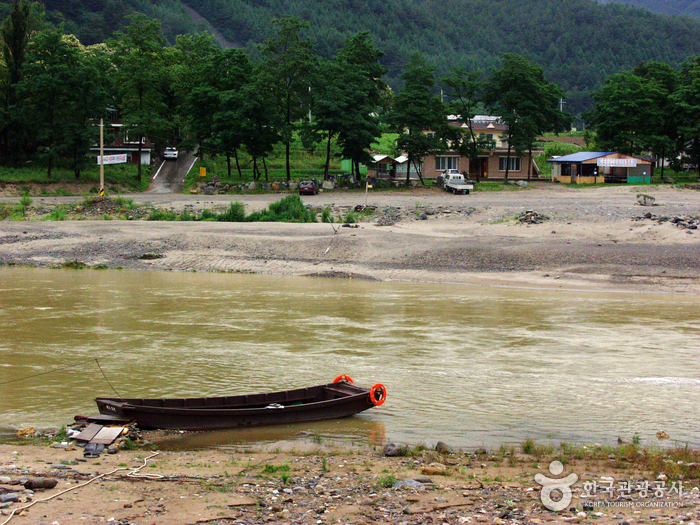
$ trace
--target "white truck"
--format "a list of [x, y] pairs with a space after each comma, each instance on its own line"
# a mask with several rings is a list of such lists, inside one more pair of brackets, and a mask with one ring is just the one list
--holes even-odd
[[474, 187], [472, 183], [466, 180], [462, 174], [457, 169], [447, 169], [442, 175], [438, 177], [437, 183], [442, 186], [445, 191], [449, 191], [455, 194], [469, 194]]

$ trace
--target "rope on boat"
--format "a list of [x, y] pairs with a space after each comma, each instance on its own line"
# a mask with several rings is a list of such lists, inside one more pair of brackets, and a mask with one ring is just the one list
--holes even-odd
[[98, 359], [96, 358], [94, 359], [97, 365], [105, 380], [109, 385], [118, 397], [123, 400], [123, 396], [118, 392], [116, 390], [110, 381], [109, 381], [100, 365]]
[[[0, 382], [0, 386], [12, 383], [34, 378], [49, 374], [58, 372], [83, 365], [91, 361], [82, 361], [67, 365], [63, 367], [57, 368], [47, 371], [18, 378], [2, 382]], [[118, 353], [113, 351], [113, 353], [104, 355], [100, 358], [110, 357]], [[99, 368], [99, 362], [98, 365]]]
[[[29, 504], [12, 510], [12, 511], [8, 518], [0, 525], [6, 525], [17, 513], [29, 508], [36, 504], [36, 503], [47, 502], [70, 491], [75, 491], [75, 490], [86, 486], [94, 481], [123, 470], [130, 470], [126, 467], [119, 467], [111, 471], [94, 477], [85, 482], [75, 486], [72, 486], [49, 497], [41, 500], [34, 500]], [[126, 475], [129, 477], [138, 477], [150, 479], [160, 479], [165, 477], [158, 474], [140, 474], [139, 471], [146, 466], [149, 460], [160, 453], [156, 452], [144, 459], [144, 464], [132, 470]]]

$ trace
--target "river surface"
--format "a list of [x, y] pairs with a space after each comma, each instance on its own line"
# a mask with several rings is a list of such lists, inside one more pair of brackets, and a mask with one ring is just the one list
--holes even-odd
[[674, 442], [699, 446], [700, 368], [700, 297], [687, 295], [589, 293], [451, 285], [226, 274], [0, 268], [0, 434], [6, 437], [27, 426], [43, 428], [70, 423], [76, 414], [96, 413], [93, 397], [120, 395], [126, 397], [195, 397], [277, 390], [330, 382], [341, 372], [350, 375], [357, 384], [369, 386], [381, 381], [388, 389], [388, 399], [382, 407], [345, 420], [268, 429], [249, 429], [189, 438], [191, 446], [286, 439], [307, 434], [379, 444], [385, 441], [433, 445], [439, 440], [460, 448], [492, 447], [531, 438], [539, 442], [612, 443], [638, 434], [644, 444], [656, 444], [656, 431], [666, 431]]

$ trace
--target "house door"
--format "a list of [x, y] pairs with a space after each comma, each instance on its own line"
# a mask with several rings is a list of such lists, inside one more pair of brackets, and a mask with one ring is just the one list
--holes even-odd
[[487, 164], [488, 166], [488, 158], [479, 158], [474, 162], [470, 160], [469, 171], [469, 175], [470, 179], [475, 179], [477, 178], [482, 179], [488, 177]]

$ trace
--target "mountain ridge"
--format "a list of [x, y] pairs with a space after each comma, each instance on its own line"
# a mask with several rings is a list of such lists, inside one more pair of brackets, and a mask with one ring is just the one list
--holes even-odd
[[[307, 35], [320, 56], [333, 57], [349, 35], [368, 29], [377, 46], [385, 54], [382, 60], [388, 71], [387, 80], [392, 87], [400, 86], [400, 75], [413, 52], [420, 52], [437, 67], [439, 77], [446, 76], [451, 68], [459, 66], [485, 70], [498, 66], [500, 54], [507, 52], [522, 54], [542, 66], [548, 79], [563, 88], [567, 97], [567, 109], [575, 115], [591, 107], [590, 92], [599, 88], [609, 74], [633, 68], [646, 61], [665, 62], [675, 66], [700, 54], [700, 19], [657, 14], [645, 9], [616, 2], [598, 3], [593, 0], [418, 0], [326, 0], [319, 2], [295, 0], [99, 0], [45, 0], [47, 18], [54, 23], [65, 23], [66, 32], [73, 32], [86, 44], [110, 37], [107, 33], [99, 35], [98, 28], [122, 30], [129, 12], [139, 11], [162, 21], [164, 35], [172, 42], [177, 33], [207, 30], [217, 35], [218, 41], [246, 48], [253, 58], [257, 55], [257, 45], [274, 33], [273, 18], [292, 16], [308, 23]], [[657, 0], [629, 0], [651, 2]]]

